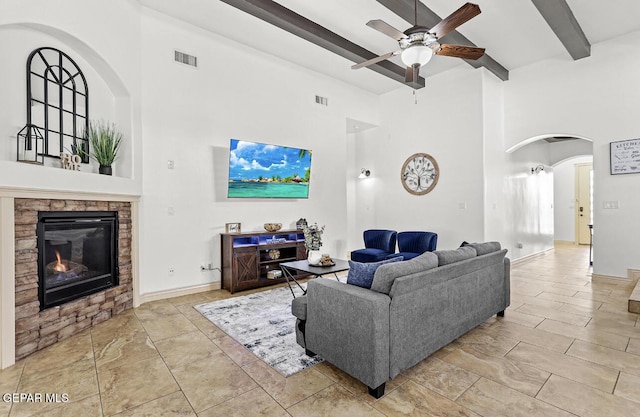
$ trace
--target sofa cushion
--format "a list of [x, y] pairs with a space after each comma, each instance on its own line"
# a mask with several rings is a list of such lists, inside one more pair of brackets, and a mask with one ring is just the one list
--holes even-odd
[[371, 289], [378, 292], [388, 294], [391, 290], [394, 280], [399, 277], [405, 276], [437, 267], [438, 265], [438, 257], [432, 252], [426, 252], [418, 256], [403, 262], [385, 265], [381, 265], [375, 272]]
[[370, 262], [375, 262], [383, 260], [389, 255], [389, 252], [380, 249], [372, 248], [367, 248], [356, 250], [351, 252], [351, 259], [357, 262], [363, 262], [361, 263]]
[[438, 259], [438, 265], [441, 266], [461, 261], [475, 257], [477, 254], [476, 249], [469, 245], [453, 250], [443, 250], [434, 252]]
[[379, 266], [384, 264], [398, 262], [403, 260], [402, 256], [384, 260], [377, 262], [363, 263], [350, 260], [349, 263], [350, 268], [348, 273], [347, 284], [354, 285], [369, 289], [371, 287], [374, 275]]
[[471, 243], [467, 245], [476, 249], [477, 256], [480, 256], [489, 253], [495, 252], [501, 250], [501, 246], [499, 242], [486, 242], [482, 243]]
[[296, 317], [301, 320], [306, 320], [307, 316], [307, 305], [308, 299], [306, 295], [304, 296], [297, 297], [292, 300], [291, 310], [292, 308], [292, 314]]

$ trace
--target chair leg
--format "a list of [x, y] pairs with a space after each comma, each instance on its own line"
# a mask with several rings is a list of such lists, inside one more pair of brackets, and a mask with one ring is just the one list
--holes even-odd
[[385, 388], [385, 383], [382, 383], [381, 385], [375, 388], [368, 387], [368, 391], [369, 395], [370, 395], [377, 399], [381, 398], [384, 394]]
[[502, 317], [506, 316], [505, 315], [505, 311], [503, 310], [499, 312], [498, 311], [497, 316]]

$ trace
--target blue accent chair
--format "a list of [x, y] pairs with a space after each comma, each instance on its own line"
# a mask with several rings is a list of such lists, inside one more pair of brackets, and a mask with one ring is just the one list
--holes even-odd
[[364, 263], [371, 262], [377, 262], [386, 259], [387, 257], [395, 252], [397, 232], [393, 230], [375, 229], [372, 229], [363, 231], [363, 237], [365, 245], [365, 249], [359, 249], [351, 252], [351, 260]]
[[404, 260], [408, 260], [428, 251], [436, 251], [438, 234], [432, 232], [414, 231], [406, 231], [397, 233], [397, 240], [399, 252], [388, 256], [388, 258], [400, 256], [404, 256]]

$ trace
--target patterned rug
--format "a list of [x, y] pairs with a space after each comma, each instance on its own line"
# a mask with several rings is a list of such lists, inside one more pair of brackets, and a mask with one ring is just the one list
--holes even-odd
[[305, 354], [303, 348], [296, 343], [295, 336], [295, 318], [291, 312], [292, 295], [288, 287], [284, 287], [271, 290], [194, 306], [205, 317], [229, 335], [249, 349], [253, 353], [280, 373], [286, 377], [301, 371], [322, 361], [319, 357], [310, 357]]

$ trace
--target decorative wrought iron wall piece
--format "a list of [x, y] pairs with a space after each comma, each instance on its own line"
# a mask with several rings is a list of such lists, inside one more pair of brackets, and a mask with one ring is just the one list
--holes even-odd
[[27, 126], [33, 125], [38, 127], [42, 130], [44, 139], [42, 155], [47, 157], [60, 158], [60, 153], [69, 152], [80, 155], [84, 163], [89, 163], [89, 145], [83, 134], [89, 124], [89, 93], [86, 79], [77, 64], [66, 53], [51, 47], [42, 47], [31, 52], [27, 60]]

